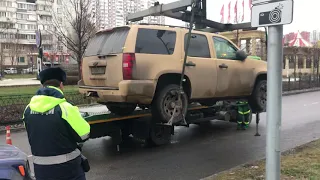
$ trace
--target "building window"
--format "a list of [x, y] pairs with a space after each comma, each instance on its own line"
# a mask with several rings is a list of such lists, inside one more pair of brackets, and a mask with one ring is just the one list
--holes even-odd
[[50, 16], [43, 15], [39, 18], [43, 21], [51, 21], [52, 19], [52, 17]]
[[58, 46], [58, 50], [61, 51], [63, 51], [63, 46]]
[[298, 55], [298, 68], [300, 69], [304, 68], [304, 59], [302, 55]]
[[0, 12], [0, 17], [7, 17], [6, 13], [7, 14], [8, 13], [4, 12]]
[[19, 57], [18, 59], [18, 63], [25, 63], [25, 57]]
[[57, 8], [57, 12], [58, 14], [62, 13], [62, 9], [61, 8]]
[[312, 64], [312, 61], [310, 56], [308, 57], [306, 57], [306, 68], [311, 68]]
[[27, 9], [27, 4], [24, 4], [18, 3], [18, 9]]
[[13, 7], [12, 4], [12, 2], [8, 1], [7, 2], [6, 6], [9, 7]]
[[295, 67], [296, 61], [295, 60], [296, 56], [292, 55], [289, 55], [289, 69], [294, 69]]
[[14, 28], [14, 24], [12, 23], [4, 22], [0, 22], [0, 28], [5, 29], [13, 29]]

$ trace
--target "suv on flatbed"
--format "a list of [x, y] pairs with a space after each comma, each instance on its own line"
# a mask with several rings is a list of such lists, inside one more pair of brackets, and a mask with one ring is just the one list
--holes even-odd
[[105, 104], [110, 111], [119, 115], [130, 115], [137, 106], [143, 106], [150, 107], [154, 118], [166, 123], [171, 117], [176, 105], [182, 102], [182, 110], [175, 109], [177, 114], [186, 114], [188, 103], [197, 102], [206, 106], [213, 105], [219, 100], [227, 100], [248, 99], [252, 111], [265, 111], [266, 104], [267, 68], [267, 62], [248, 58], [235, 44], [228, 39], [217, 34], [199, 31], [192, 31], [183, 84], [184, 93], [179, 103], [176, 94], [178, 92], [188, 34], [188, 30], [184, 28], [162, 26], [158, 25], [129, 25], [131, 26], [118, 27], [98, 32], [89, 43], [82, 62], [82, 78], [79, 82], [79, 92], [97, 98], [99, 104]]

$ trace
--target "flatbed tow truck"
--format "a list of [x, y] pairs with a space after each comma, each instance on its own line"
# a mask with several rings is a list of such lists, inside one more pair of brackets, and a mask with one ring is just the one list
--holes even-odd
[[[154, 145], [158, 146], [170, 143], [171, 135], [174, 135], [174, 122], [172, 125], [168, 124], [161, 124], [153, 123], [151, 113], [149, 109], [143, 109], [138, 107], [133, 114], [126, 116], [120, 116], [107, 112], [99, 113], [81, 112], [85, 120], [90, 124], [91, 128], [90, 138], [93, 139], [108, 136], [112, 137], [114, 145], [119, 145], [132, 134], [134, 138], [138, 139], [149, 145]], [[229, 101], [219, 101], [213, 106], [203, 106], [197, 103], [191, 104], [189, 106], [187, 114], [185, 118], [186, 122], [184, 126], [189, 127], [190, 124], [194, 124], [201, 125], [201, 123], [213, 120], [219, 120], [234, 123], [236, 123], [237, 111], [235, 102]], [[249, 122], [251, 123], [253, 113], [250, 113]], [[259, 122], [259, 116], [256, 116], [258, 125]]]
[[[97, 138], [107, 136], [111, 136], [119, 151], [119, 144], [132, 134], [134, 138], [142, 140], [148, 144], [155, 145], [162, 145], [170, 143], [171, 135], [174, 135], [174, 126], [184, 126], [189, 127], [190, 124], [199, 124], [213, 120], [219, 120], [236, 123], [237, 115], [236, 100], [229, 101], [225, 100], [223, 101], [218, 101], [214, 106], [205, 106], [195, 103], [189, 105], [186, 117], [183, 117], [179, 123], [170, 121], [166, 124], [162, 123], [156, 123], [152, 121], [152, 116], [150, 110], [144, 107], [136, 109], [133, 114], [126, 116], [118, 116], [109, 112], [101, 113], [82, 112], [83, 117], [90, 124], [91, 128], [90, 138]], [[189, 28], [189, 37], [194, 24], [196, 29], [208, 32], [218, 32], [238, 30], [253, 30], [257, 28], [251, 28], [251, 23], [231, 24], [224, 24], [206, 19], [206, 0], [181, 0], [167, 4], [161, 4], [157, 2], [149, 9], [131, 14], [127, 15], [127, 22], [134, 22], [139, 21], [148, 16], [159, 16], [161, 15], [184, 21], [190, 23]], [[250, 111], [250, 124], [252, 120], [252, 114], [256, 113], [256, 132], [255, 136], [260, 136], [258, 131], [259, 117], [259, 112], [254, 112]], [[182, 69], [180, 87], [182, 89], [181, 83], [183, 80], [184, 70], [186, 62], [186, 54], [185, 56], [184, 64]], [[187, 11], [189, 7], [191, 7], [191, 11]]]

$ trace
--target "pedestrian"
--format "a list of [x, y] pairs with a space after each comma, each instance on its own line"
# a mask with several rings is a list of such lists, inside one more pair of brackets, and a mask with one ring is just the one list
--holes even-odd
[[40, 72], [39, 76], [42, 86], [31, 99], [24, 112], [23, 117], [33, 158], [35, 176], [37, 180], [85, 180], [85, 174], [89, 165], [85, 157], [81, 155], [81, 153], [77, 146], [77, 143], [86, 141], [89, 138], [90, 128], [89, 124], [83, 119], [77, 107], [72, 105], [66, 101], [63, 91], [63, 84], [66, 79], [66, 73], [60, 68], [55, 67], [46, 69]]
[[238, 113], [237, 118], [237, 129], [239, 130], [241, 129], [246, 130], [248, 128], [250, 121], [250, 116], [251, 112], [250, 107], [247, 101], [237, 101], [237, 109]]

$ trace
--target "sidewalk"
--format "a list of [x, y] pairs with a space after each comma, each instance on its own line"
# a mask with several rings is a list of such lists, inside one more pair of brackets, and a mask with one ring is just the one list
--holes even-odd
[[36, 80], [36, 78], [30, 78], [26, 79], [2, 79], [0, 82], [0, 87], [17, 86], [34, 85], [40, 85], [40, 81]]

